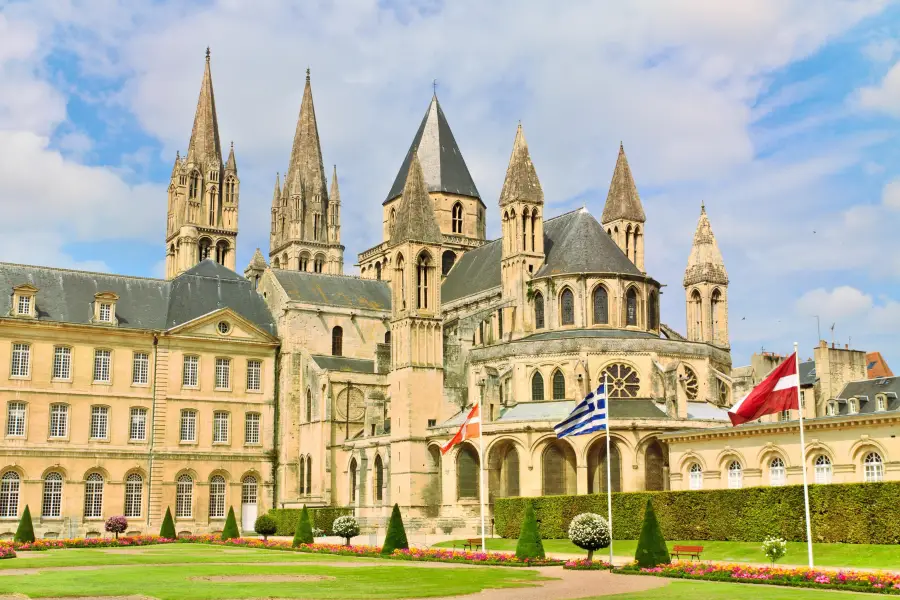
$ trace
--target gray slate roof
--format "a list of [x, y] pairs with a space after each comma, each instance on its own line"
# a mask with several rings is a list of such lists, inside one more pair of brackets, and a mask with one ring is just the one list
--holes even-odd
[[891, 411], [900, 410], [900, 377], [888, 377], [848, 382], [838, 396], [838, 413], [846, 416], [849, 412], [847, 400], [854, 397], [859, 399], [858, 413], [865, 414], [876, 412], [876, 395], [883, 394], [887, 397], [886, 410]]
[[429, 191], [438, 191], [480, 198], [479, 194], [436, 96], [433, 96], [425, 115], [405, 157], [386, 199], [385, 203], [401, 195], [405, 184], [413, 152], [417, 152], [424, 173], [425, 181]]
[[647, 332], [641, 331], [614, 329], [583, 329], [577, 330], [550, 331], [538, 333], [522, 338], [522, 341], [543, 341], [561, 339], [590, 338], [630, 338], [655, 339], [659, 336]]
[[502, 240], [498, 239], [463, 254], [457, 261], [441, 285], [441, 300], [445, 303], [467, 296], [482, 292], [501, 286], [501, 274]]
[[370, 374], [375, 372], [375, 362], [372, 360], [324, 355], [312, 355], [313, 359], [320, 368], [333, 371], [360, 373]]
[[799, 364], [799, 378], [801, 386], [814, 385], [817, 377], [815, 366], [815, 361], [804, 361]]
[[442, 234], [435, 215], [433, 203], [428, 194], [420, 162], [417, 156], [413, 156], [404, 188], [391, 233], [391, 243], [396, 244], [408, 241], [415, 241], [439, 245], [443, 242]]
[[727, 410], [706, 402], [689, 402], [687, 404], [687, 411], [688, 419], [710, 420], [714, 420], [730, 422], [728, 415]]
[[261, 295], [257, 294], [250, 282], [212, 260], [206, 260], [171, 281], [34, 266], [0, 263], [0, 289], [6, 290], [0, 297], [0, 315], [7, 315], [11, 312], [12, 287], [27, 283], [38, 289], [35, 307], [40, 321], [89, 324], [93, 316], [93, 302], [97, 293], [112, 292], [119, 296], [116, 306], [116, 316], [119, 328], [165, 330], [185, 323], [222, 308], [228, 307], [271, 335], [277, 335], [275, 323]]
[[390, 311], [391, 307], [391, 295], [388, 282], [341, 275], [333, 275], [278, 269], [272, 269], [272, 272], [291, 300], [298, 302], [349, 308]]

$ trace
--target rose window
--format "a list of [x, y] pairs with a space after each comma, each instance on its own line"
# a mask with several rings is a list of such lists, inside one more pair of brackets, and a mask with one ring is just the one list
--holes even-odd
[[640, 379], [635, 369], [628, 365], [620, 363], [615, 363], [606, 367], [601, 374], [601, 382], [605, 374], [609, 386], [608, 395], [612, 398], [633, 398], [637, 396], [640, 386]]
[[684, 366], [684, 374], [682, 380], [686, 395], [689, 400], [695, 400], [697, 397], [699, 388], [697, 375], [690, 367]]

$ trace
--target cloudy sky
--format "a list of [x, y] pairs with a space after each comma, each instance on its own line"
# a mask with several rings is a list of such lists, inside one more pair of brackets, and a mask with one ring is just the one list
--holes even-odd
[[709, 0], [607, 2], [510, 0], [282, 2], [224, 0], [203, 2], [0, 1], [0, 260], [159, 277], [164, 259], [165, 189], [175, 153], [188, 143], [207, 44], [210, 48], [222, 143], [234, 140], [241, 184], [238, 265], [245, 266], [256, 247], [268, 248], [268, 213], [275, 173], [286, 169], [306, 68], [310, 67], [325, 164], [338, 164], [347, 272], [353, 272], [356, 253], [380, 241], [381, 205], [431, 97], [433, 78], [446, 115], [486, 204], [491, 237], [499, 234], [496, 205], [517, 122], [521, 118], [552, 216], [583, 205], [600, 215], [620, 140], [624, 143], [647, 213], [646, 262], [649, 273], [664, 283], [663, 321], [684, 332], [684, 296], [681, 281], [701, 201], [705, 202], [730, 275], [730, 328], [736, 366], [761, 348], [784, 352], [799, 340], [804, 358], [816, 343], [818, 314], [822, 336], [856, 348], [879, 351], [900, 371], [900, 254], [894, 242], [900, 218], [900, 7], [887, 1]]

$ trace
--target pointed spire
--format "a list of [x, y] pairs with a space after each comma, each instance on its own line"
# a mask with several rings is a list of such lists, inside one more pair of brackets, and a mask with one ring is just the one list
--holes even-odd
[[601, 220], [605, 224], [618, 219], [623, 219], [641, 222], [645, 222], [645, 216], [639, 196], [625, 153], [623, 145], [620, 141], [620, 147], [618, 156]]
[[543, 192], [529, 153], [522, 126], [520, 121], [518, 126], [512, 152], [503, 186], [501, 191], [499, 204], [502, 206], [518, 200], [538, 204], [543, 204]]
[[234, 150], [234, 144], [232, 140], [230, 147], [230, 152], [225, 167], [226, 170], [235, 171], [237, 170], [235, 155]]
[[701, 282], [717, 283], [727, 285], [728, 279], [723, 259], [712, 230], [710, 221], [705, 209], [705, 205], [701, 204], [701, 211], [694, 237], [692, 247], [684, 277], [684, 285], [686, 286]]
[[277, 173], [272, 203], [273, 208], [279, 207], [282, 193], [281, 189], [280, 180], [280, 173]]
[[330, 191], [329, 196], [329, 202], [332, 204], [340, 204], [340, 194], [339, 189], [338, 178], [336, 169], [336, 165], [334, 165]]
[[442, 244], [442, 236], [428, 191], [420, 162], [414, 151], [410, 165], [391, 236], [391, 243], [395, 244], [407, 241], [415, 241], [433, 244]]
[[260, 269], [265, 269], [267, 265], [264, 257], [261, 252], [260, 248], [256, 248], [256, 250], [251, 260], [250, 266]]
[[209, 48], [207, 48], [206, 59], [198, 102], [187, 155], [188, 162], [193, 162], [205, 165], [217, 160], [221, 165], [222, 159], [210, 64]]
[[292, 193], [297, 193], [301, 190], [309, 195], [310, 200], [318, 194], [322, 202], [327, 201], [326, 179], [324, 173], [320, 142], [311, 88], [309, 69], [307, 69], [306, 81], [299, 114], [290, 158], [289, 167], [284, 180], [284, 187]]
[[174, 177], [176, 173], [180, 170], [181, 164], [180, 152], [176, 150], [176, 157], [173, 165], [172, 176], [173, 177]]

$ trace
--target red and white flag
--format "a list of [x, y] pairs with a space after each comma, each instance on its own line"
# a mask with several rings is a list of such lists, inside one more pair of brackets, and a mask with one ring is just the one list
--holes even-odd
[[734, 426], [757, 419], [768, 414], [772, 414], [791, 409], [799, 410], [799, 379], [795, 354], [792, 354], [772, 372], [745, 397], [729, 409], [728, 414]]
[[453, 446], [465, 440], [480, 437], [481, 424], [479, 404], [475, 404], [468, 415], [466, 419], [462, 424], [459, 430], [454, 437], [441, 447], [442, 454], [446, 454]]

